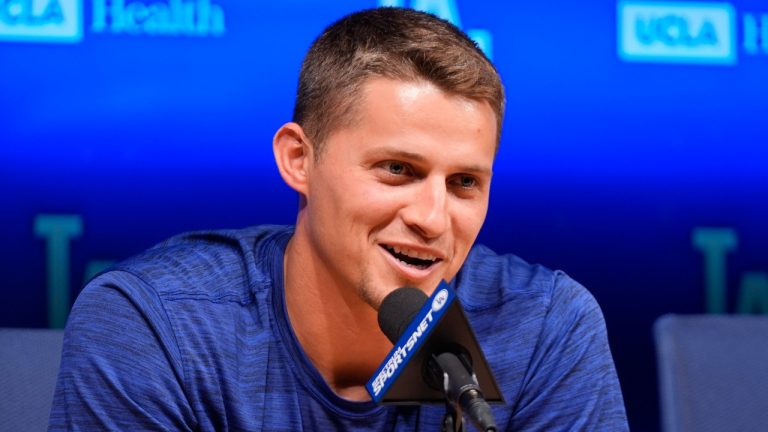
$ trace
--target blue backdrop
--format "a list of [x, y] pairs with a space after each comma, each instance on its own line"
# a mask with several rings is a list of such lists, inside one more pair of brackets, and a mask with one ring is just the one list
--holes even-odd
[[506, 2], [454, 0], [375, 1], [93, 0], [0, 0], [0, 239], [0, 326], [38, 327], [57, 326], [88, 276], [110, 262], [127, 257], [181, 231], [294, 222], [297, 198], [279, 179], [271, 154], [271, 134], [290, 117], [301, 58], [314, 37], [328, 24], [348, 12], [381, 4], [406, 6], [431, 11], [461, 25], [492, 57], [504, 79], [509, 99], [501, 147], [496, 161], [490, 213], [479, 239], [499, 252], [513, 252], [529, 260], [565, 270], [591, 290], [603, 307], [633, 430], [658, 430], [655, 360], [651, 323], [663, 313], [768, 313], [768, 55], [768, 6], [764, 1], [700, 2]]

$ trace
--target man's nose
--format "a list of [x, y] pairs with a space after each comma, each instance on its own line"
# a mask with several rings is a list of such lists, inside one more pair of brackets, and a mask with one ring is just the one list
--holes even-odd
[[402, 211], [402, 217], [406, 225], [423, 237], [429, 239], [435, 238], [441, 235], [449, 228], [450, 220], [448, 213], [448, 209], [447, 192], [445, 179], [437, 178], [426, 178], [420, 183], [416, 189], [416, 193], [410, 198], [411, 200]]

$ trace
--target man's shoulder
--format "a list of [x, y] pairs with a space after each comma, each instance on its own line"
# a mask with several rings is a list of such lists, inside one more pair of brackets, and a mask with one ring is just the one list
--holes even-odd
[[561, 270], [554, 270], [539, 264], [532, 264], [513, 254], [498, 254], [483, 245], [476, 245], [471, 251], [459, 276], [460, 286], [468, 286], [461, 301], [469, 308], [491, 308], [506, 305], [516, 305], [523, 308], [534, 309], [546, 314], [553, 308], [565, 305], [576, 313], [592, 313], [597, 306], [595, 299], [587, 289]]
[[161, 296], [172, 296], [241, 297], [249, 295], [249, 290], [243, 289], [270, 282], [267, 257], [270, 252], [277, 253], [275, 249], [280, 247], [282, 237], [289, 238], [292, 232], [292, 227], [264, 225], [240, 229], [190, 232], [177, 235], [156, 245], [149, 249], [113, 266], [101, 277], [125, 273], [149, 286]]
[[577, 418], [585, 430], [627, 430], [626, 420], [621, 393], [608, 343], [603, 315], [595, 299], [585, 288], [562, 271], [531, 264], [514, 255], [500, 255], [483, 246], [477, 246], [470, 254], [460, 275], [458, 293], [467, 310], [470, 321], [507, 402], [515, 408], [513, 423], [517, 430], [547, 429], [553, 424], [572, 424]]

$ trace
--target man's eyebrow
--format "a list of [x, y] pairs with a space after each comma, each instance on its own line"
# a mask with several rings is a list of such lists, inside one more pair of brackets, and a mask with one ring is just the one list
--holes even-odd
[[378, 149], [373, 152], [380, 157], [389, 157], [405, 159], [412, 160], [420, 162], [426, 162], [427, 158], [421, 154], [412, 152], [406, 150], [391, 148], [385, 148], [381, 149]]
[[[428, 162], [427, 158], [421, 154], [399, 149], [387, 149], [381, 152], [381, 153], [387, 157], [399, 158], [421, 162]], [[481, 165], [466, 165], [457, 167], [457, 171], [472, 174], [492, 176], [492, 169]]]

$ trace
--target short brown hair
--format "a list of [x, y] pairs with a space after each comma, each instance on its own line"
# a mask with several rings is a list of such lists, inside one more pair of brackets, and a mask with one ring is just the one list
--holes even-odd
[[354, 120], [355, 104], [362, 86], [369, 77], [382, 77], [408, 81], [427, 80], [445, 92], [475, 100], [487, 101], [495, 113], [497, 120], [497, 146], [499, 141], [504, 110], [504, 89], [496, 69], [476, 44], [454, 25], [433, 15], [409, 9], [393, 8], [378, 8], [353, 13], [330, 25], [312, 44], [302, 64], [293, 117], [293, 121], [301, 125], [308, 137], [315, 143], [315, 157], [320, 155], [324, 141], [334, 129], [351, 124]]

